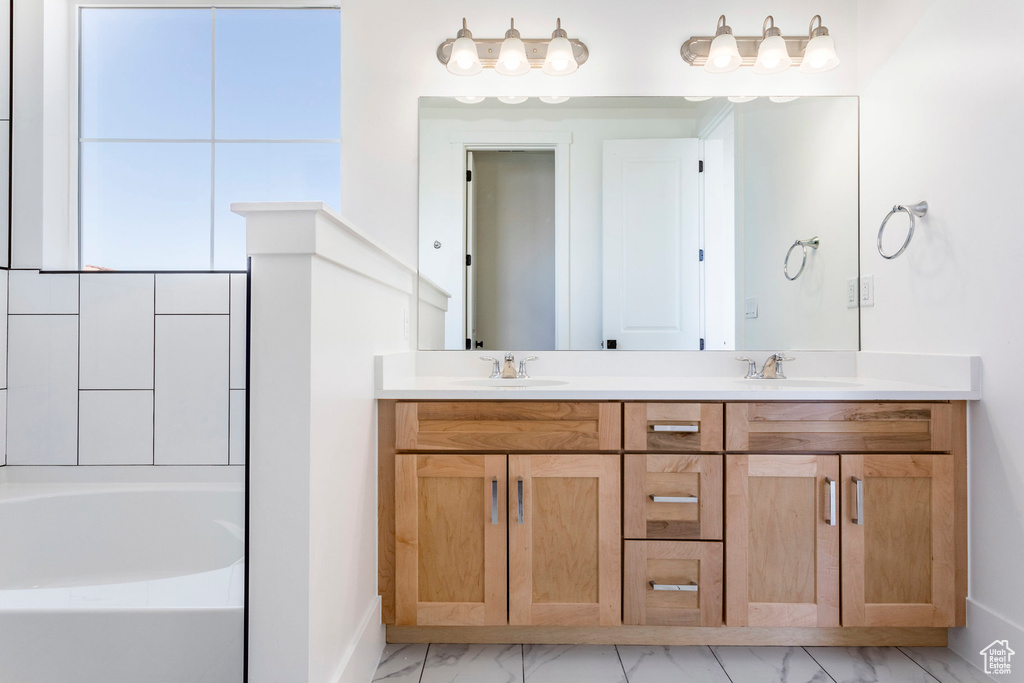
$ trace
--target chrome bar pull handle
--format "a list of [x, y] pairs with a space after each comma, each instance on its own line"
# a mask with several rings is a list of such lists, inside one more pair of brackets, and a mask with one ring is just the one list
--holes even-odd
[[855, 476], [850, 478], [855, 486], [855, 510], [852, 522], [858, 525], [863, 525], [864, 521], [863, 486], [863, 480]]
[[517, 483], [518, 503], [518, 524], [523, 524], [524, 522], [523, 488], [524, 484], [522, 478], [519, 478]]
[[498, 525], [498, 482], [496, 478], [493, 478], [491, 484], [492, 484], [491, 489], [492, 504], [491, 511], [491, 525]]
[[657, 496], [653, 494], [649, 496], [652, 502], [659, 503], [698, 503], [698, 497], [694, 496], [682, 496], [678, 497], [674, 496]]
[[650, 429], [654, 432], [681, 432], [698, 433], [700, 430], [699, 425], [695, 424], [677, 424], [675, 425], [651, 425]]
[[696, 592], [698, 591], [698, 583], [682, 584], [659, 584], [651, 580], [649, 584], [654, 591], [673, 591]]
[[827, 501], [825, 508], [825, 520], [828, 525], [833, 526], [837, 526], [837, 482], [825, 476], [824, 480], [826, 488]]

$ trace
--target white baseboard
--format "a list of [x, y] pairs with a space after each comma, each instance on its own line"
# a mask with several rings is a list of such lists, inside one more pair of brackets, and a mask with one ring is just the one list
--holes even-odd
[[[983, 669], [983, 660], [980, 651], [996, 640], [1008, 640], [1010, 647], [1021, 652], [1020, 671], [1024, 672], [1024, 629], [991, 609], [968, 598], [967, 603], [967, 627], [949, 629], [949, 648], [979, 670]], [[1008, 678], [1005, 680], [1024, 681], [1024, 675], [1020, 678]], [[1013, 661], [1015, 670], [1018, 662]]]
[[357, 637], [344, 658], [334, 678], [334, 683], [369, 683], [373, 678], [385, 645], [385, 627], [382, 623], [381, 614], [381, 596], [376, 596], [360, 626]]

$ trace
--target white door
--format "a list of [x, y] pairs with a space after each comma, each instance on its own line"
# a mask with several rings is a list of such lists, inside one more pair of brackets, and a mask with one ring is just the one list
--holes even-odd
[[474, 311], [475, 301], [474, 297], [475, 289], [475, 280], [472, 260], [475, 249], [476, 234], [475, 229], [475, 209], [472, 177], [474, 166], [473, 152], [468, 150], [466, 160], [465, 209], [465, 272], [465, 333], [467, 349], [474, 348], [477, 337], [475, 326]]
[[603, 333], [606, 348], [612, 339], [618, 349], [689, 350], [700, 349], [700, 319], [699, 148], [697, 139], [662, 139], [658, 140], [609, 140], [604, 142], [603, 179]]

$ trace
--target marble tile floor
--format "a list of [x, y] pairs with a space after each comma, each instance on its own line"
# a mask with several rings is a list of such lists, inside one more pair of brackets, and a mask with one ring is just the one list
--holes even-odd
[[382, 656], [374, 681], [393, 683], [812, 683], [981, 683], [992, 679], [947, 648], [756, 647], [557, 645], [388, 644]]

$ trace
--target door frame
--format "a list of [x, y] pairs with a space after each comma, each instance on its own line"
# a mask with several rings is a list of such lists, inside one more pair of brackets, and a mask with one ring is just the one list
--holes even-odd
[[[450, 138], [454, 172], [452, 180], [461, 186], [461, 192], [456, 194], [460, 199], [463, 222], [463, 254], [467, 253], [467, 235], [468, 225], [467, 206], [468, 194], [466, 178], [468, 152], [487, 151], [553, 151], [555, 158], [555, 345], [558, 350], [571, 350], [570, 315], [570, 232], [569, 149], [572, 142], [572, 132], [473, 132], [459, 131], [452, 134]], [[468, 301], [467, 278], [464, 270], [462, 281], [464, 293]]]

